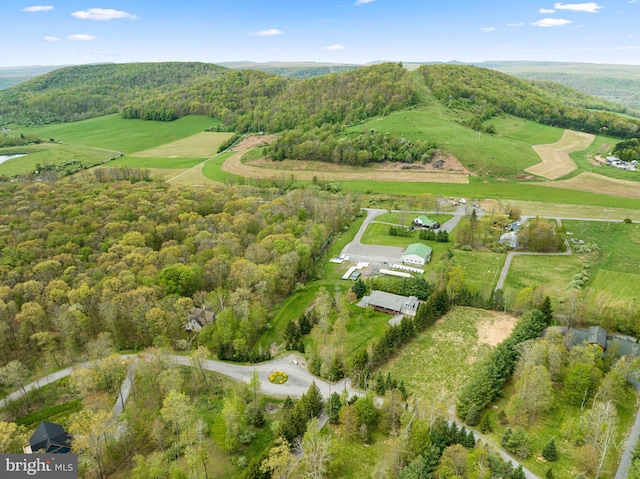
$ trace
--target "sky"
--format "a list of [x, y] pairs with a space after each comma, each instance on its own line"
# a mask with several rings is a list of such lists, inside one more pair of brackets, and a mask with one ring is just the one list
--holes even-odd
[[246, 61], [365, 63], [379, 61], [427, 62], [446, 61], [474, 62], [507, 60], [560, 61], [640, 65], [640, 0], [601, 0], [597, 2], [562, 3], [549, 0], [356, 0], [344, 1], [322, 0], [127, 0], [46, 0], [42, 3], [13, 0], [0, 0], [0, 66], [62, 65], [113, 62], [197, 61], [211, 63]]

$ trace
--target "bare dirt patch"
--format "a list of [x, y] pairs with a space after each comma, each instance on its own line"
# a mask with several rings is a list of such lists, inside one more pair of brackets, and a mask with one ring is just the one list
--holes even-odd
[[569, 130], [565, 130], [561, 139], [557, 143], [542, 145], [534, 145], [533, 148], [540, 157], [542, 162], [526, 169], [527, 172], [550, 179], [556, 179], [566, 175], [575, 170], [577, 166], [569, 156], [570, 153], [583, 150], [589, 147], [595, 138], [595, 136], [591, 134]]
[[561, 181], [540, 183], [541, 186], [553, 187], [614, 196], [620, 196], [632, 198], [640, 198], [640, 183], [628, 180], [623, 180], [606, 177], [598, 174], [587, 172], [583, 172], [573, 178]]
[[270, 135], [248, 136], [244, 137], [240, 142], [231, 149], [233, 151], [245, 151], [259, 146], [263, 146], [268, 144], [275, 140], [278, 135]]
[[515, 327], [517, 321], [516, 317], [503, 313], [492, 311], [488, 311], [492, 316], [477, 324], [478, 332], [478, 344], [486, 344], [490, 346], [496, 346], [506, 339], [511, 333]]

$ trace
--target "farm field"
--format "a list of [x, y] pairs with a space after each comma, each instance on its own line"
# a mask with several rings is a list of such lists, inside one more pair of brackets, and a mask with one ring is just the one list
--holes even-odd
[[44, 139], [52, 138], [66, 143], [83, 145], [120, 151], [127, 154], [145, 150], [189, 137], [204, 130], [220, 121], [211, 118], [193, 115], [184, 117], [171, 122], [166, 122], [131, 119], [125, 119], [116, 114], [72, 123], [53, 124], [39, 127], [11, 127], [15, 133], [33, 134]]
[[382, 368], [383, 376], [388, 372], [399, 381], [404, 380], [407, 390], [415, 399], [427, 404], [442, 403], [448, 407], [453, 405], [456, 396], [469, 374], [474, 363], [483, 359], [491, 348], [507, 337], [515, 325], [516, 318], [505, 314], [457, 306], [409, 344], [402, 348], [395, 358]]
[[557, 179], [570, 173], [577, 168], [576, 163], [570, 158], [569, 154], [574, 152], [583, 151], [591, 145], [595, 137], [591, 134], [583, 133], [569, 130], [565, 130], [564, 134], [558, 142], [551, 144], [547, 144], [533, 145], [533, 148], [540, 157], [542, 162], [526, 169], [527, 172], [552, 180]]
[[571, 179], [541, 183], [542, 186], [580, 191], [585, 192], [599, 192], [603, 194], [632, 198], [640, 198], [640, 184], [635, 181], [612, 178], [589, 172], [583, 172]]
[[156, 157], [148, 157], [124, 156], [109, 163], [109, 166], [123, 166], [144, 168], [151, 169], [170, 169], [177, 170], [191, 168], [203, 162], [205, 158], [178, 158]]
[[218, 132], [202, 132], [177, 141], [134, 153], [130, 156], [138, 157], [161, 158], [206, 158], [216, 154], [220, 145], [221, 145], [233, 135], [232, 133]]
[[11, 159], [0, 164], [0, 175], [10, 176], [26, 174], [34, 172], [38, 164], [42, 166], [49, 165], [61, 165], [76, 160], [85, 165], [92, 165], [104, 163], [119, 155], [119, 152], [100, 149], [84, 146], [80, 146], [52, 143], [44, 143], [37, 145], [32, 145], [0, 149], [0, 154], [5, 155], [26, 153], [27, 156]]

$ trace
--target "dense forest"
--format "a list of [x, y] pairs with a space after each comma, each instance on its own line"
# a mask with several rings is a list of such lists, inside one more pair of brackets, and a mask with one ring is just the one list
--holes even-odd
[[605, 133], [610, 136], [627, 138], [640, 136], [640, 120], [622, 117], [605, 111], [592, 111], [581, 108], [575, 108], [565, 101], [557, 101], [564, 95], [561, 93], [550, 95], [530, 82], [491, 70], [471, 66], [449, 65], [424, 65], [418, 70], [436, 97], [447, 106], [472, 111], [475, 115], [473, 127], [481, 128], [481, 123], [495, 115], [506, 113], [544, 124], [592, 133]]
[[50, 361], [76, 357], [90, 340], [102, 332], [110, 332], [118, 349], [147, 347], [160, 340], [180, 349], [189, 339], [183, 327], [193, 306], [209, 305], [218, 316], [216, 336], [231, 358], [248, 360], [252, 345], [267, 325], [272, 306], [313, 274], [315, 261], [331, 234], [345, 227], [359, 207], [357, 201], [347, 195], [330, 194], [310, 188], [286, 192], [239, 186], [204, 190], [151, 183], [65, 181], [56, 183], [6, 184], [0, 188], [0, 279], [0, 359], [5, 363], [17, 358], [29, 362], [43, 335], [54, 348]]
[[0, 92], [0, 123], [39, 124], [66, 121], [75, 121], [119, 112], [128, 103], [136, 99], [160, 94], [208, 77], [217, 76], [228, 70], [214, 64], [174, 62], [176, 63], [148, 63], [85, 65], [62, 68], [37, 77]]

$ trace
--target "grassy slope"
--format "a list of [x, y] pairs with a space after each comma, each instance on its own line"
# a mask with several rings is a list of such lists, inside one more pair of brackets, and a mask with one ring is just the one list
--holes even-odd
[[86, 165], [91, 165], [105, 162], [117, 155], [117, 153], [84, 146], [77, 146], [62, 144], [57, 144], [46, 143], [42, 144], [0, 149], [0, 154], [5, 155], [21, 153], [25, 153], [29, 155], [13, 159], [0, 164], [0, 175], [10, 176], [29, 173], [35, 170], [37, 164], [43, 165], [56, 165], [67, 162], [72, 159], [77, 160]]
[[194, 115], [182, 118], [172, 122], [165, 122], [138, 120], [126, 120], [117, 115], [111, 115], [78, 122], [48, 125], [40, 127], [16, 127], [12, 129], [18, 133], [34, 134], [44, 139], [52, 138], [72, 144], [79, 144], [131, 153], [147, 149], [182, 139], [200, 132], [220, 121], [206, 117]]

